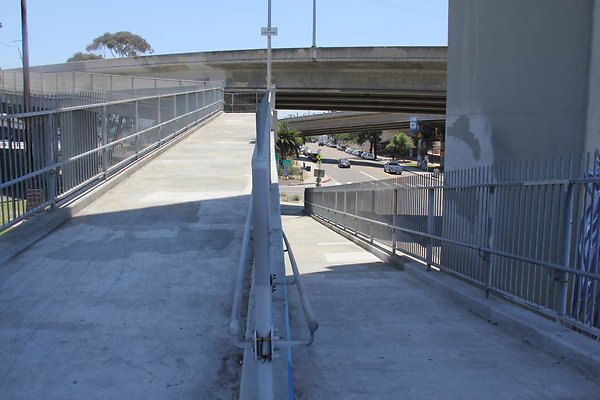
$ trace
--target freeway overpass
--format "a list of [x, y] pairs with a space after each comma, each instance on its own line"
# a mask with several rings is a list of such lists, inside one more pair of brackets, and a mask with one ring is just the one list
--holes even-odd
[[[409, 129], [410, 119], [414, 114], [402, 113], [372, 113], [344, 111], [327, 113], [304, 116], [284, 118], [280, 120], [287, 122], [291, 128], [298, 131], [304, 136], [312, 136], [326, 134], [332, 134], [358, 132], [374, 130], [405, 130]], [[444, 132], [445, 128], [445, 118], [437, 115], [419, 115], [418, 121], [423, 125], [433, 128], [438, 128], [439, 132]]]
[[[310, 48], [273, 49], [273, 81], [277, 88], [276, 109], [338, 110], [419, 113], [444, 115], [446, 108], [446, 69], [447, 47], [341, 47], [337, 48], [318, 48], [316, 58], [312, 58]], [[266, 53], [265, 49], [259, 49], [142, 56], [129, 58], [86, 61], [33, 67], [32, 73], [49, 73], [82, 72], [188, 80], [225, 81], [225, 111], [254, 111], [257, 97], [265, 90]], [[14, 71], [4, 71], [4, 80], [10, 80]]]

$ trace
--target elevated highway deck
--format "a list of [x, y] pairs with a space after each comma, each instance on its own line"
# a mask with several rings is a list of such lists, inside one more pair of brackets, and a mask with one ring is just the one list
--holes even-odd
[[[277, 87], [276, 109], [340, 110], [421, 113], [444, 115], [446, 107], [446, 69], [447, 47], [339, 47], [335, 48], [318, 48], [314, 59], [310, 48], [286, 48], [273, 50], [273, 82]], [[256, 49], [142, 56], [138, 57], [86, 61], [33, 67], [32, 73], [56, 73], [83, 72], [186, 80], [225, 81], [226, 111], [254, 112], [257, 96], [265, 91], [266, 49]], [[11, 71], [6, 71], [6, 76], [9, 80]], [[72, 78], [66, 77], [68, 85]], [[8, 81], [7, 87], [14, 86]]]

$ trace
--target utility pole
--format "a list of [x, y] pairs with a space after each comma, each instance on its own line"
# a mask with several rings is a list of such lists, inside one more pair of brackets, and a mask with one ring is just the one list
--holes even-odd
[[316, 52], [316, 0], [313, 0], [313, 32], [312, 43], [311, 52], [312, 60], [315, 61], [317, 57]]
[[22, 46], [23, 56], [22, 60], [23, 64], [23, 85], [24, 107], [24, 112], [29, 111], [30, 104], [30, 83], [29, 60], [28, 39], [27, 16], [27, 11], [26, 0], [21, 0], [21, 12], [22, 34]]
[[271, 37], [271, 27], [272, 29], [271, 20], [271, 0], [268, 0], [268, 29], [269, 31], [267, 37], [267, 91], [270, 91], [271, 86], [272, 82], [272, 60]]

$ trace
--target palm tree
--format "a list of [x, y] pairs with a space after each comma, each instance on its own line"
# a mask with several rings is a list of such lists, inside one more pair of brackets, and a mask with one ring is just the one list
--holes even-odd
[[294, 130], [289, 127], [288, 123], [283, 121], [278, 123], [277, 138], [275, 144], [280, 156], [280, 161], [287, 157], [299, 157], [299, 151], [304, 142], [304, 138], [300, 134], [300, 132]]

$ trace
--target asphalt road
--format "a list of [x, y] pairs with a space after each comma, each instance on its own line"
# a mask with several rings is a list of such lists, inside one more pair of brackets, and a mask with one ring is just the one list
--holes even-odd
[[[324, 160], [322, 167], [326, 172], [324, 173], [332, 179], [328, 184], [345, 184], [352, 183], [375, 180], [381, 180], [393, 178], [397, 176], [392, 174], [384, 173], [383, 166], [387, 160], [365, 160], [349, 154], [337, 149], [311, 143], [307, 146], [313, 151], [321, 150], [321, 154]], [[348, 158], [351, 163], [351, 168], [338, 168], [337, 163], [340, 158]], [[306, 161], [306, 165], [310, 165], [316, 169], [316, 163], [310, 163]], [[416, 172], [406, 171], [404, 173], [414, 173]]]

